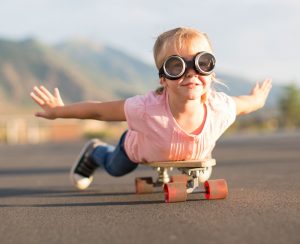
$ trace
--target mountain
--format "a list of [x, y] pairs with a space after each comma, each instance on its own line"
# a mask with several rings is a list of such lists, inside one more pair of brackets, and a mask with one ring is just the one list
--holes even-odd
[[[0, 97], [2, 98], [0, 104], [1, 112], [5, 112], [5, 108], [16, 107], [23, 109], [35, 106], [30, 97], [29, 94], [33, 86], [42, 84], [51, 89], [58, 86], [65, 102], [71, 102], [89, 99], [106, 100], [124, 98], [137, 94], [142, 94], [151, 89], [155, 89], [158, 85], [157, 71], [154, 67], [117, 49], [84, 40], [72, 40], [53, 46], [42, 43], [34, 39], [28, 39], [17, 41], [0, 39]], [[224, 90], [231, 95], [235, 95], [248, 93], [253, 84], [244, 79], [230, 75], [220, 74], [219, 78], [225, 82], [229, 89], [223, 86], [217, 86], [222, 90]], [[273, 105], [276, 104], [280, 87], [274, 85], [273, 94], [269, 100], [269, 104]]]
[[155, 87], [155, 80], [157, 80], [156, 72], [154, 68], [127, 54], [118, 50], [85, 40], [73, 40], [55, 46], [55, 49], [69, 59], [88, 79], [92, 81], [101, 89], [111, 94], [115, 98], [122, 98], [127, 97], [144, 92]]
[[81, 89], [83, 82], [88, 82], [70, 63], [66, 61], [64, 57], [50, 47], [31, 39], [28, 39], [17, 42], [4, 40], [0, 40], [0, 83], [2, 92], [11, 103], [26, 105], [29, 101], [28, 94], [32, 87], [32, 86], [46, 82], [46, 85], [51, 87], [60, 86], [63, 90], [67, 88], [68, 92], [67, 97], [71, 100], [84, 97], [85, 89]]
[[59, 87], [64, 100], [67, 101], [78, 101], [86, 99], [91, 99], [106, 100], [120, 98], [124, 98], [136, 94], [145, 92], [148, 88], [155, 87], [155, 79], [156, 75], [153, 67], [114, 49], [107, 47], [97, 50], [92, 46], [86, 43], [70, 42], [53, 47], [37, 41], [33, 39], [28, 39], [19, 41], [3, 40], [0, 40], [0, 95], [2, 99], [0, 105], [4, 106], [8, 104], [23, 107], [32, 106], [33, 104], [29, 94], [33, 86], [42, 84], [51, 89], [55, 87]]

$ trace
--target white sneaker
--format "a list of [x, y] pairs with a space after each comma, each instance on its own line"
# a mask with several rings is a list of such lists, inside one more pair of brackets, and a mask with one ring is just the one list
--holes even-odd
[[89, 158], [94, 148], [100, 145], [107, 145], [101, 141], [97, 139], [93, 139], [88, 142], [85, 145], [80, 153], [78, 157], [75, 161], [71, 169], [70, 174], [70, 178], [72, 183], [77, 189], [82, 190], [83, 190], [89, 187], [89, 186], [93, 180], [93, 176], [92, 176], [95, 171], [99, 166], [97, 165]]

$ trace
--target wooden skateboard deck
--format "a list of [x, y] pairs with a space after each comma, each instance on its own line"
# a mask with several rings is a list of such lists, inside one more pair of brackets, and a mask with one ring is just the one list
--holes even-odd
[[201, 168], [215, 166], [216, 164], [216, 160], [214, 159], [206, 159], [204, 160], [198, 160], [174, 161], [170, 161], [152, 162], [143, 162], [140, 164], [153, 167], [169, 168], [171, 167], [180, 168]]

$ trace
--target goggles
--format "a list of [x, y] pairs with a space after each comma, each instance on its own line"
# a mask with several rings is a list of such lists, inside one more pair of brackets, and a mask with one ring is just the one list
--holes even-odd
[[163, 65], [159, 70], [159, 77], [164, 77], [171, 80], [175, 80], [180, 78], [185, 75], [186, 71], [191, 68], [193, 68], [198, 74], [206, 76], [212, 73], [215, 66], [216, 61], [214, 56], [211, 54], [207, 52], [200, 52], [190, 61], [188, 61], [181, 57], [177, 55], [173, 55], [167, 58], [163, 64]]

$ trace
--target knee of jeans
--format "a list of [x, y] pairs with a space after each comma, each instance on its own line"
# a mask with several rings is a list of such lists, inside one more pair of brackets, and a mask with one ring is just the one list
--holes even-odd
[[100, 166], [102, 166], [105, 160], [106, 154], [107, 154], [107, 150], [106, 146], [98, 146], [98, 147], [94, 149], [94, 150], [89, 157], [89, 159], [95, 163], [96, 164]]
[[116, 177], [120, 177], [127, 174], [127, 172], [122, 172], [122, 171], [110, 168], [106, 168], [107, 173], [111, 176]]
[[124, 176], [125, 175], [135, 170], [138, 166], [138, 164], [134, 164], [136, 163], [129, 165], [125, 166], [117, 165], [105, 165], [105, 169], [109, 175], [116, 177]]

